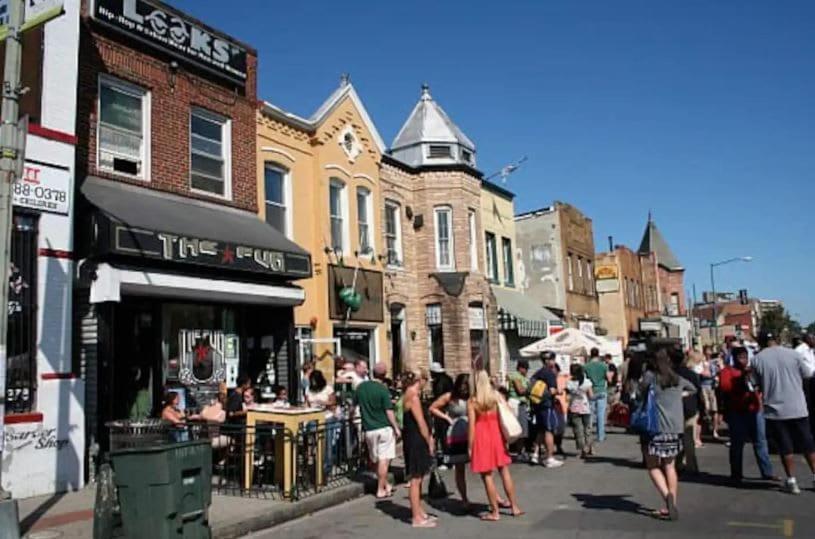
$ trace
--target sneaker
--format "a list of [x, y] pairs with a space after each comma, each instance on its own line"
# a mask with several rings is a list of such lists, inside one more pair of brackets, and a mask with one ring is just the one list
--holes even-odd
[[539, 458], [537, 454], [532, 454], [529, 459], [529, 462], [533, 464], [539, 464]]
[[564, 465], [564, 462], [560, 460], [554, 459], [556, 458], [549, 458], [542, 464], [547, 468], [558, 468]]
[[438, 466], [438, 470], [440, 471], [444, 471], [448, 470], [448, 466], [446, 464], [442, 464]]
[[790, 478], [786, 480], [785, 489], [788, 493], [792, 494], [797, 495], [801, 493], [800, 489], [795, 478]]

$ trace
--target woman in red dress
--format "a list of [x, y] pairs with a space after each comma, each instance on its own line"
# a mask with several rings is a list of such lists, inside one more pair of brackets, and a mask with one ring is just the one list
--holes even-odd
[[493, 478], [493, 471], [498, 470], [500, 474], [513, 516], [521, 516], [523, 512], [518, 505], [514, 487], [509, 468], [511, 461], [500, 427], [498, 409], [500, 396], [493, 387], [486, 371], [481, 370], [475, 373], [475, 390], [468, 402], [469, 442], [469, 451], [472, 471], [482, 476], [491, 511], [481, 516], [481, 520], [498, 521], [500, 517], [497, 491]]

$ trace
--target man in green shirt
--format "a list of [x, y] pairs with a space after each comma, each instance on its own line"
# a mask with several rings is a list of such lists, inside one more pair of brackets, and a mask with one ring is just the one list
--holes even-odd
[[592, 389], [593, 395], [590, 400], [592, 415], [598, 442], [604, 441], [606, 436], [605, 430], [606, 412], [607, 405], [608, 367], [604, 361], [602, 361], [597, 348], [592, 348], [590, 352], [590, 357], [584, 368], [586, 377], [592, 382]]
[[508, 388], [509, 398], [518, 400], [518, 419], [522, 429], [522, 435], [518, 445], [520, 445], [523, 453], [525, 441], [529, 433], [529, 402], [528, 393], [529, 381], [527, 377], [529, 366], [528, 360], [520, 358], [517, 362], [516, 371], [508, 375]]
[[387, 368], [384, 363], [377, 363], [373, 370], [374, 380], [365, 381], [357, 386], [354, 396], [354, 404], [359, 407], [362, 425], [371, 460], [377, 464], [377, 476], [378, 480], [377, 499], [391, 496], [392, 488], [387, 481], [387, 477], [390, 461], [395, 458], [396, 441], [401, 435], [395, 416], [389, 392], [383, 381], [387, 373]]

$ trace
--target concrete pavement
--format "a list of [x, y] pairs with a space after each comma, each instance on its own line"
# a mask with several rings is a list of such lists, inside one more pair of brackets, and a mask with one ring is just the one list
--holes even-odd
[[[382, 502], [366, 497], [251, 536], [255, 539], [310, 539], [320, 537], [346, 537], [394, 539], [418, 536], [479, 539], [513, 537], [558, 538], [682, 538], [687, 537], [754, 538], [815, 538], [814, 510], [815, 495], [809, 470], [801, 463], [798, 469], [799, 483], [804, 491], [799, 497], [783, 493], [777, 485], [759, 481], [748, 481], [740, 489], [730, 486], [727, 448], [722, 445], [709, 443], [699, 451], [700, 475], [682, 478], [679, 495], [680, 522], [659, 521], [650, 516], [650, 510], [658, 506], [659, 500], [644, 470], [640, 468], [637, 438], [613, 431], [607, 441], [598, 447], [598, 455], [586, 463], [572, 456], [561, 469], [551, 470], [520, 464], [513, 465], [512, 470], [525, 516], [517, 519], [506, 516], [498, 523], [486, 523], [463, 513], [455, 495], [429, 509], [441, 519], [436, 530], [415, 530], [410, 527], [407, 491], [401, 487], [391, 501]], [[471, 475], [469, 482], [471, 500], [478, 505], [487, 502], [480, 481]], [[752, 453], [747, 447], [745, 453], [745, 473], [748, 478], [759, 476]], [[454, 491], [454, 483], [448, 471], [447, 486]], [[573, 450], [573, 441], [566, 440], [567, 451]]]

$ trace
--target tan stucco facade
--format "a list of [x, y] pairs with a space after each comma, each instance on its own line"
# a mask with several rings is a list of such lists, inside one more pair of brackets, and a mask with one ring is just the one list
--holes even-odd
[[[328, 340], [347, 328], [370, 332], [370, 363], [388, 360], [381, 280], [384, 266], [382, 226], [380, 204], [379, 164], [382, 152], [377, 135], [352, 88], [343, 92], [341, 87], [320, 116], [313, 121], [293, 117], [271, 106], [261, 106], [258, 116], [257, 140], [258, 194], [261, 217], [266, 218], [265, 167], [275, 167], [285, 172], [285, 198], [287, 202], [287, 236], [312, 254], [313, 277], [296, 283], [305, 290], [305, 303], [295, 309], [295, 325], [300, 328], [310, 328], [311, 338]], [[337, 304], [336, 289], [329, 276], [339, 268], [344, 286], [353, 284], [353, 270], [360, 269], [355, 283], [363, 298], [364, 320], [357, 319], [358, 315], [335, 305], [332, 313], [332, 303]], [[342, 187], [344, 249], [332, 250], [329, 187], [333, 182]], [[361, 253], [357, 198], [359, 188], [370, 192], [369, 233], [372, 252]], [[317, 345], [315, 351], [323, 371], [331, 374], [331, 345]], [[364, 282], [372, 283], [369, 288], [360, 289]]]
[[[484, 244], [484, 260], [486, 264], [479, 269], [489, 278], [492, 284], [504, 288], [515, 289], [517, 285], [517, 272], [518, 260], [514, 213], [514, 195], [497, 186], [492, 185], [487, 182], [482, 182], [481, 197], [481, 218], [484, 234], [481, 240]], [[486, 243], [487, 234], [491, 234], [495, 241], [495, 267], [491, 275], [492, 264], [487, 261], [492, 250]], [[509, 245], [511, 254], [508, 260], [505, 255], [504, 246], [506, 241]]]

